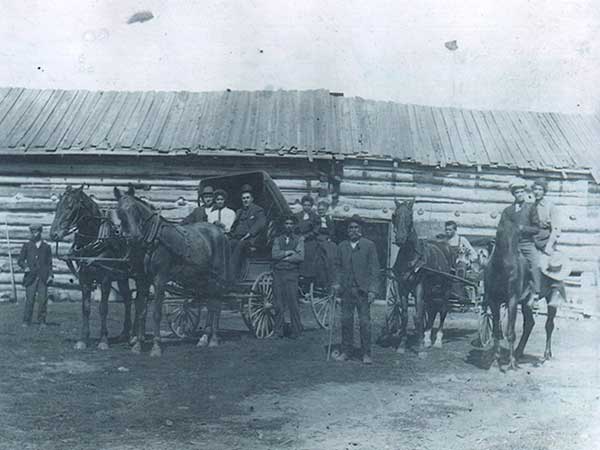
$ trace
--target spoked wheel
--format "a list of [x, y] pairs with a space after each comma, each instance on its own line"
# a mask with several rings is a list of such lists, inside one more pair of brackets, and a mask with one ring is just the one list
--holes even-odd
[[318, 287], [316, 287], [314, 282], [309, 283], [308, 292], [301, 292], [310, 302], [312, 311], [315, 319], [319, 326], [324, 329], [329, 329], [334, 319], [334, 312], [336, 305], [335, 299], [330, 290]]
[[275, 308], [273, 302], [273, 277], [272, 272], [263, 272], [257, 278], [252, 286], [251, 291], [254, 295], [249, 297], [246, 303], [242, 307], [241, 313], [244, 320], [250, 331], [252, 331], [257, 338], [262, 339], [270, 336], [273, 334], [275, 322]]
[[389, 279], [388, 288], [386, 294], [386, 308], [385, 323], [389, 334], [397, 333], [400, 327], [402, 312], [402, 306], [397, 281], [394, 279]]
[[167, 313], [167, 318], [171, 331], [178, 337], [183, 339], [189, 337], [194, 336], [198, 327], [200, 320], [200, 310], [199, 306], [190, 300], [185, 300], [183, 304], [178, 305]]

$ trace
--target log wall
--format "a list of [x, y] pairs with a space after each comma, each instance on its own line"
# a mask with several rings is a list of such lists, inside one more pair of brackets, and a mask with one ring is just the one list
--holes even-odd
[[[316, 198], [326, 186], [322, 180], [328, 163], [309, 163], [306, 159], [230, 157], [226, 158], [150, 157], [54, 157], [27, 159], [19, 158], [0, 165], [0, 254], [0, 295], [10, 295], [10, 278], [5, 233], [8, 228], [20, 299], [25, 296], [20, 284], [22, 276], [15, 264], [18, 251], [29, 235], [27, 227], [32, 223], [42, 224], [47, 237], [58, 197], [68, 184], [75, 185], [85, 184], [85, 190], [104, 208], [114, 207], [113, 186], [125, 186], [130, 182], [147, 187], [137, 193], [162, 210], [164, 216], [175, 219], [183, 217], [195, 207], [197, 180], [207, 177], [243, 171], [264, 169], [270, 173], [293, 209], [299, 209], [299, 198], [309, 192]], [[390, 221], [395, 199], [415, 198], [415, 223], [420, 236], [433, 236], [442, 231], [444, 220], [455, 220], [459, 225], [461, 233], [471, 238], [493, 236], [502, 210], [513, 200], [506, 188], [509, 181], [516, 173], [498, 170], [481, 171], [449, 167], [437, 170], [418, 168], [413, 165], [394, 165], [390, 162], [380, 162], [346, 159], [343, 163], [343, 173], [338, 204], [332, 211], [335, 218], [346, 218], [355, 213], [372, 220]], [[569, 290], [574, 308], [595, 314], [598, 303], [598, 272], [600, 249], [600, 187], [585, 175], [565, 177], [550, 173], [544, 174], [549, 181], [549, 198], [560, 207], [563, 217], [563, 232], [560, 246], [573, 260], [576, 277], [570, 280], [572, 285], [584, 284], [581, 288]], [[77, 297], [75, 280], [61, 261], [55, 261], [57, 287], [51, 291], [57, 297]], [[68, 251], [69, 242], [59, 245], [60, 252]], [[541, 175], [524, 173], [524, 177], [531, 179]], [[390, 254], [395, 255], [396, 251], [392, 247]]]

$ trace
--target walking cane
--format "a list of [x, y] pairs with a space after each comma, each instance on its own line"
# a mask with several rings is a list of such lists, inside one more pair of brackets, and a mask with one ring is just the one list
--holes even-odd
[[335, 325], [335, 316], [336, 302], [336, 298], [335, 294], [331, 296], [332, 312], [332, 318], [330, 326], [329, 335], [328, 349], [327, 353], [327, 357], [326, 361], [330, 361], [332, 342], [333, 336], [333, 332]]
[[12, 255], [10, 244], [10, 241], [8, 227], [8, 222], [5, 216], [5, 228], [7, 245], [8, 253], [9, 267], [11, 278], [11, 285], [13, 293], [13, 296], [15, 303], [18, 303], [17, 293], [15, 279], [13, 264]]

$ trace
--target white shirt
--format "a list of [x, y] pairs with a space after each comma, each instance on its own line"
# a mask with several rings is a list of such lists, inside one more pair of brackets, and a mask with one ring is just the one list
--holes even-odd
[[235, 213], [232, 209], [225, 207], [220, 210], [215, 207], [206, 210], [207, 218], [207, 222], [210, 223], [221, 222], [225, 227], [224, 231], [229, 232], [233, 223], [235, 219]]
[[454, 247], [461, 247], [465, 248], [467, 257], [471, 262], [477, 258], [477, 254], [467, 239], [456, 232], [453, 237], [448, 239], [447, 240], [448, 245]]
[[354, 249], [355, 249], [358, 244], [359, 241], [354, 242], [350, 241], [351, 248]]

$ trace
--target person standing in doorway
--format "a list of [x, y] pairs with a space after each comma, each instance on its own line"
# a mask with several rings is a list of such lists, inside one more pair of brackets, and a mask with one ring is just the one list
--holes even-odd
[[362, 237], [363, 222], [359, 215], [355, 215], [349, 220], [347, 228], [348, 239], [339, 244], [336, 259], [336, 281], [333, 287], [334, 295], [341, 298], [342, 312], [342, 351], [335, 359], [341, 361], [348, 360], [353, 349], [354, 333], [354, 310], [358, 311], [362, 357], [363, 364], [372, 364], [371, 351], [371, 337], [370, 306], [374, 300], [378, 287], [379, 265], [375, 244], [370, 240]]
[[32, 225], [29, 227], [31, 236], [29, 241], [23, 244], [18, 260], [18, 264], [25, 272], [23, 280], [23, 284], [26, 289], [26, 299], [23, 320], [23, 326], [27, 327], [31, 325], [34, 307], [37, 300], [38, 306], [38, 321], [41, 328], [46, 327], [47, 301], [47, 288], [53, 281], [52, 258], [52, 254], [50, 246], [42, 240], [42, 225]]

